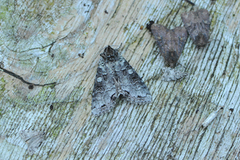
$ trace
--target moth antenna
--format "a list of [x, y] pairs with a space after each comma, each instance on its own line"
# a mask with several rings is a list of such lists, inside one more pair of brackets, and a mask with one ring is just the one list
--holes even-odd
[[122, 42], [119, 47], [118, 46], [117, 51], [119, 51], [122, 46]]

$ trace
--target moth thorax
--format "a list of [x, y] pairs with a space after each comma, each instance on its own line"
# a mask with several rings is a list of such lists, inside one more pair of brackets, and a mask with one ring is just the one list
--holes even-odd
[[171, 51], [169, 52], [171, 56], [172, 57], [175, 59], [178, 59], [178, 55], [176, 51]]
[[117, 56], [113, 54], [101, 53], [103, 54], [100, 54], [101, 57], [106, 60], [112, 62], [114, 62], [118, 60], [118, 56]]

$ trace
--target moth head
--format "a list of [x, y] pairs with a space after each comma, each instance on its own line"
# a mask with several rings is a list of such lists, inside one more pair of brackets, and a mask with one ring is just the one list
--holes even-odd
[[110, 46], [107, 46], [104, 50], [104, 52], [99, 55], [105, 60], [110, 61], [117, 61], [118, 59], [118, 52]]
[[164, 57], [166, 62], [168, 63], [166, 64], [173, 68], [175, 67], [177, 62], [179, 58], [179, 57], [176, 51], [169, 51], [167, 55], [167, 56]]
[[200, 33], [196, 36], [195, 40], [195, 44], [200, 47], [201, 47], [205, 46], [208, 42], [208, 36], [206, 34]]
[[152, 32], [151, 28], [154, 23], [154, 21], [150, 20], [148, 24], [147, 22], [146, 28], [151, 32]]

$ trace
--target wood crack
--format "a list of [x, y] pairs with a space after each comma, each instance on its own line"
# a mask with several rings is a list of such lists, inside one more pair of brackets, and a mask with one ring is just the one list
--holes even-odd
[[29, 89], [33, 89], [33, 86], [43, 86], [41, 87], [49, 85], [54, 85], [54, 86], [58, 83], [54, 82], [52, 83], [38, 84], [32, 83], [25, 80], [19, 75], [15, 73], [5, 69], [0, 66], [0, 69], [7, 74], [16, 78], [20, 80], [24, 83], [29, 85]]

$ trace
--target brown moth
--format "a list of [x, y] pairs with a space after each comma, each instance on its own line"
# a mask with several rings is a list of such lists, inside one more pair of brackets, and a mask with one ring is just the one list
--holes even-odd
[[152, 33], [163, 56], [165, 60], [166, 64], [173, 68], [174, 67], [175, 67], [180, 56], [182, 52], [188, 36], [186, 29], [183, 27], [177, 27], [173, 29], [167, 29], [166, 27], [159, 24], [152, 24], [155, 22], [151, 21], [150, 20], [150, 24], [147, 25], [147, 27]]
[[191, 38], [197, 46], [202, 47], [200, 46], [205, 46], [208, 42], [209, 38], [210, 26], [211, 22], [210, 19], [210, 15], [208, 11], [209, 10], [203, 9], [198, 9], [200, 10], [187, 12], [182, 14], [181, 17], [185, 27], [190, 35]]

